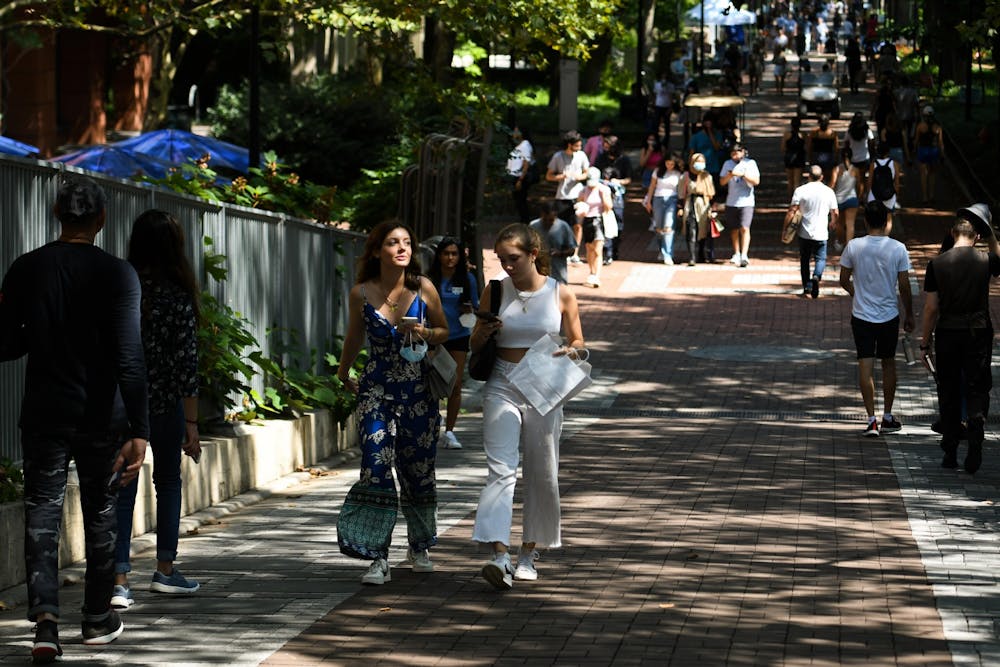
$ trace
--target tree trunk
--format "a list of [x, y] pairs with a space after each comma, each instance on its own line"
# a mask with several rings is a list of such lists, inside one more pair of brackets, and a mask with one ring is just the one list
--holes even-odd
[[600, 38], [595, 48], [591, 52], [591, 56], [580, 70], [580, 91], [592, 93], [599, 90], [604, 71], [611, 52], [612, 42], [610, 35], [605, 35]]
[[175, 76], [191, 39], [196, 35], [197, 31], [191, 30], [187, 31], [185, 40], [179, 40], [176, 46], [172, 51], [173, 34], [172, 30], [153, 38], [153, 44], [150, 50], [154, 57], [153, 74], [150, 89], [149, 103], [143, 130], [159, 128], [166, 121]]
[[451, 67], [457, 35], [433, 15], [428, 15], [425, 19], [423, 58], [430, 68], [435, 82], [441, 85], [451, 85]]

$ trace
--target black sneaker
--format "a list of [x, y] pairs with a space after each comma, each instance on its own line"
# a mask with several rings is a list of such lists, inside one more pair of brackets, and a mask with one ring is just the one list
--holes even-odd
[[810, 294], [811, 298], [816, 299], [819, 297], [819, 280], [814, 279], [811, 283], [810, 290]]
[[942, 468], [951, 469], [956, 469], [958, 466], [957, 456], [955, 452], [945, 452], [941, 464]]
[[968, 473], [973, 474], [980, 468], [982, 461], [982, 442], [974, 443], [970, 441], [968, 452], [964, 462], [964, 468]]
[[882, 419], [880, 430], [885, 433], [897, 432], [901, 430], [901, 423], [893, 417], [890, 420]]
[[81, 625], [84, 645], [101, 645], [110, 643], [123, 633], [124, 626], [117, 611], [111, 609], [107, 617], [100, 621], [90, 621], [84, 620]]
[[878, 420], [873, 419], [867, 423], [867, 426], [863, 432], [862, 435], [866, 437], [878, 437], [879, 433]]
[[44, 620], [37, 623], [35, 629], [35, 638], [31, 654], [33, 664], [48, 664], [54, 662], [63, 652], [59, 643], [58, 636], [58, 626], [56, 622], [51, 620]]

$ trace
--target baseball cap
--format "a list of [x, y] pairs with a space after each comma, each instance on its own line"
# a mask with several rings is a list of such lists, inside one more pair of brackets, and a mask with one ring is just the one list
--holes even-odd
[[934, 110], [932, 106], [930, 105], [925, 105], [922, 110], [922, 114], [924, 115], [928, 115], [929, 116], [934, 114]]
[[601, 177], [601, 173], [599, 169], [595, 167], [591, 167], [588, 171], [588, 177], [586, 185], [592, 187], [597, 185], [600, 181]]

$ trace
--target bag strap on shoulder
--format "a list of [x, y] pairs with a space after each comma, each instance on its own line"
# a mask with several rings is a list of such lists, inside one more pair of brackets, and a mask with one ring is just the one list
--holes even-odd
[[501, 297], [501, 291], [502, 285], [500, 280], [490, 280], [490, 301], [491, 305], [490, 310], [495, 316], [499, 313]]

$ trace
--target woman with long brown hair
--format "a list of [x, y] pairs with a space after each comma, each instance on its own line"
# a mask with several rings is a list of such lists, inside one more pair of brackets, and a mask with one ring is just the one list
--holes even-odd
[[[338, 541], [342, 554], [372, 561], [361, 583], [379, 585], [391, 580], [387, 554], [400, 505], [407, 524], [407, 561], [417, 573], [434, 571], [427, 551], [437, 543], [436, 518], [435, 458], [440, 420], [438, 402], [430, 393], [423, 360], [428, 344], [442, 344], [448, 339], [449, 330], [436, 287], [422, 273], [413, 252], [418, 243], [411, 229], [396, 219], [379, 223], [369, 234], [359, 263], [356, 283], [349, 294], [349, 320], [337, 375], [348, 389], [358, 395], [362, 457], [360, 479], [349, 491], [337, 521]], [[349, 374], [367, 335], [370, 358], [358, 379]], [[393, 476], [393, 466], [400, 482], [398, 496]]]
[[[482, 568], [482, 576], [499, 590], [512, 588], [514, 579], [534, 580], [538, 577], [534, 562], [539, 557], [535, 547], [561, 547], [558, 452], [562, 423], [562, 407], [556, 407], [543, 415], [530, 406], [508, 378], [533, 344], [547, 334], [562, 334], [565, 344], [554, 354], [576, 359], [583, 351], [584, 340], [575, 294], [548, 275], [548, 255], [537, 231], [523, 224], [512, 224], [501, 230], [493, 247], [507, 276], [502, 281], [496, 319], [481, 319], [474, 328], [470, 342], [472, 352], [478, 352], [495, 333], [498, 348], [495, 366], [483, 392], [484, 447], [488, 469], [486, 484], [480, 496], [472, 540], [492, 546], [493, 556]], [[509, 553], [512, 532], [513, 498], [519, 460], [523, 460], [524, 510], [522, 540], [515, 572]], [[491, 290], [487, 286], [481, 298], [483, 310], [491, 311]]]
[[[150, 587], [151, 591], [164, 594], [190, 594], [200, 589], [197, 582], [186, 578], [173, 565], [177, 554], [182, 496], [181, 467], [182, 452], [197, 461], [201, 451], [198, 428], [198, 348], [197, 331], [199, 318], [198, 289], [193, 271], [184, 251], [184, 234], [177, 220], [165, 211], [152, 209], [144, 212], [134, 221], [127, 258], [139, 275], [141, 286], [141, 331], [149, 387], [150, 445], [154, 453], [153, 480], [156, 497], [157, 562]], [[139, 479], [119, 489], [117, 510], [118, 532], [115, 551], [115, 579], [111, 604], [116, 609], [125, 610], [134, 602], [127, 575], [131, 572], [130, 552], [134, 507]]]

